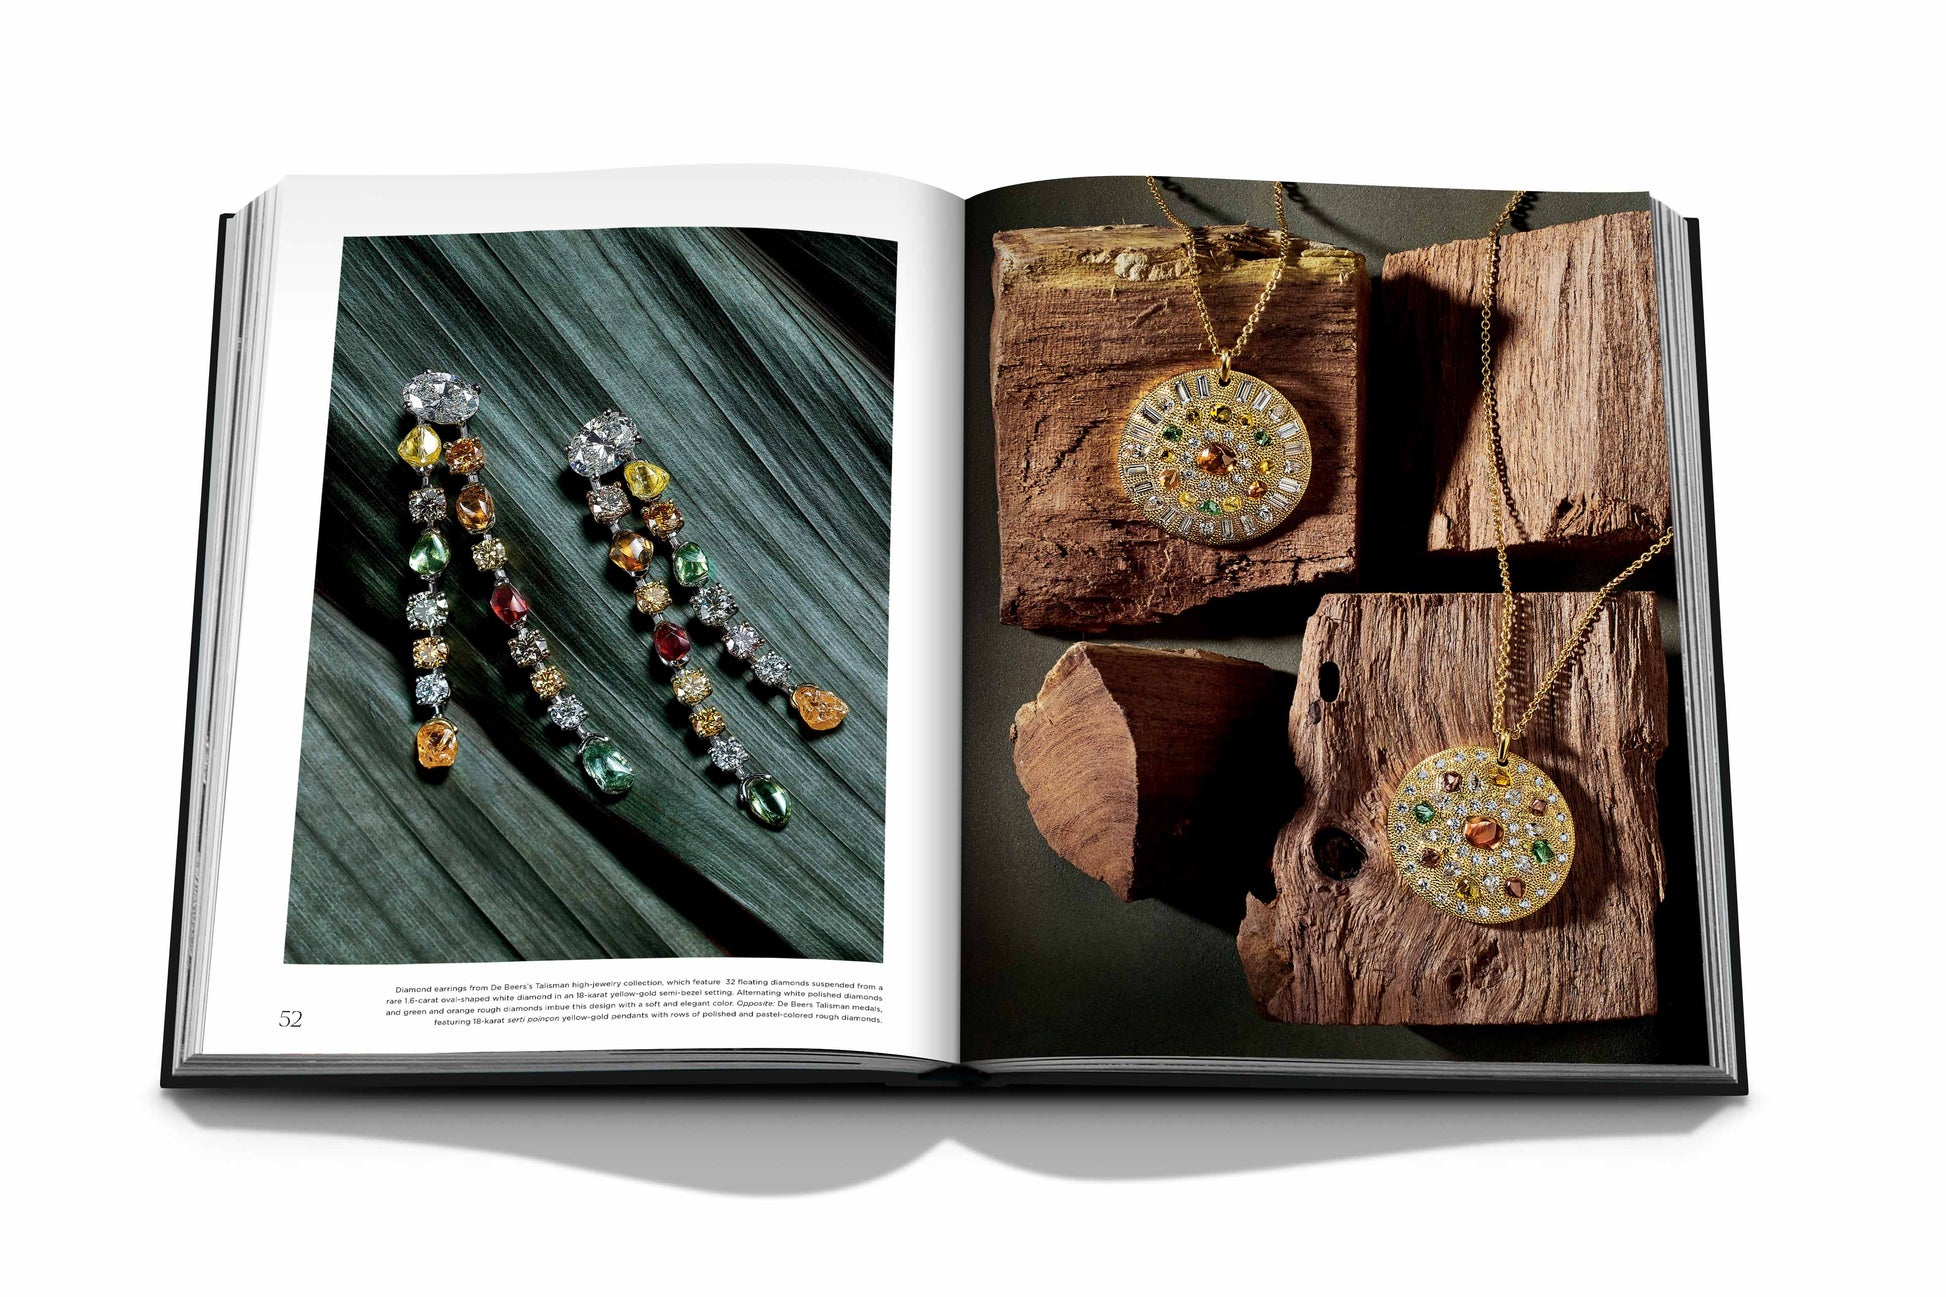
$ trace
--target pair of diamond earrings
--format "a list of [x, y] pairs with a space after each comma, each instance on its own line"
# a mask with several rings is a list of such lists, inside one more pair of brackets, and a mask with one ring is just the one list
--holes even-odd
[[[639, 454], [640, 433], [628, 415], [609, 409], [584, 425], [565, 445], [566, 465], [591, 483], [585, 500], [594, 519], [610, 528], [609, 561], [634, 579], [634, 610], [647, 615], [651, 642], [694, 736], [706, 742], [709, 764], [736, 780], [743, 807], [765, 827], [783, 828], [792, 814], [792, 797], [776, 778], [753, 767], [744, 743], [730, 732], [709, 675], [692, 660], [692, 636], [672, 613], [672, 587], [651, 571], [658, 539], [668, 551], [669, 576], [675, 585], [694, 592], [688, 605], [694, 621], [722, 632], [722, 649], [749, 666], [751, 678], [788, 698], [806, 730], [827, 731], [843, 722], [849, 707], [831, 690], [796, 680], [790, 664], [741, 613], [729, 590], [711, 577], [711, 563], [698, 544], [681, 538], [686, 519], [669, 494], [670, 473]], [[406, 600], [407, 624], [422, 634], [412, 644], [415, 702], [432, 712], [416, 733], [417, 758], [426, 769], [453, 766], [458, 755], [459, 729], [443, 714], [452, 689], [443, 670], [450, 649], [441, 633], [451, 610], [439, 583], [453, 556], [442, 529], [447, 515], [446, 491], [432, 482], [432, 470], [443, 460], [448, 476], [464, 478], [451, 512], [472, 539], [472, 563], [493, 581], [488, 606], [511, 633], [507, 651], [548, 705], [548, 720], [576, 740], [583, 772], [599, 792], [618, 797], [633, 788], [634, 770], [617, 743], [590, 727], [588, 709], [567, 687], [566, 675], [550, 661], [550, 644], [508, 574], [506, 544], [492, 533], [496, 504], [480, 477], [486, 458], [484, 445], [467, 427], [479, 406], [480, 386], [449, 373], [426, 371], [405, 384], [403, 405], [416, 421], [396, 448], [401, 459], [419, 474], [420, 484], [407, 498], [408, 515], [424, 529], [408, 553], [408, 567], [427, 583]], [[637, 501], [645, 533], [627, 526]], [[620, 469], [619, 483], [603, 480]]]

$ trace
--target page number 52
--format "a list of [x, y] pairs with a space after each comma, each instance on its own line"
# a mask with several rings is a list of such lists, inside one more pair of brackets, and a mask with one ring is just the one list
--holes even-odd
[[302, 1010], [287, 1010], [279, 1012], [279, 1027], [301, 1027], [303, 1018]]

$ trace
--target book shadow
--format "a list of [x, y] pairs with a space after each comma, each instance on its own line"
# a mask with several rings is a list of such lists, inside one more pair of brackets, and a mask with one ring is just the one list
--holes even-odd
[[334, 1136], [501, 1153], [660, 1184], [756, 1197], [814, 1193], [878, 1180], [951, 1141], [1023, 1170], [1082, 1181], [1165, 1178], [1295, 1167], [1453, 1147], [1595, 1138], [1631, 1139], [1691, 1134], [1741, 1100], [1709, 1097], [1408, 1095], [1216, 1091], [1134, 1092], [1114, 1089], [1008, 1090], [867, 1089], [835, 1086], [806, 1088], [375, 1091], [176, 1091], [162, 1097], [199, 1129]]

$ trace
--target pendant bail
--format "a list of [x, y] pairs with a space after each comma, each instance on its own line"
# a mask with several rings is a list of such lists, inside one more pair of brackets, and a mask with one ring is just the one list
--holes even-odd
[[1231, 383], [1232, 370], [1231, 366], [1232, 356], [1230, 350], [1224, 350], [1219, 353], [1219, 360], [1218, 377], [1219, 385], [1227, 387]]
[[1498, 735], [1496, 759], [1497, 764], [1504, 766], [1508, 764], [1511, 739], [1509, 734], [1503, 732]]

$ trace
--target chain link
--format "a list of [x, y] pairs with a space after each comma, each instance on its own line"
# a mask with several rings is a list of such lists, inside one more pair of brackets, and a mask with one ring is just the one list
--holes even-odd
[[1147, 176], [1147, 183], [1152, 196], [1167, 220], [1183, 234], [1193, 296], [1212, 354], [1217, 358], [1226, 381], [1232, 363], [1241, 353], [1287, 269], [1292, 240], [1286, 213], [1282, 182], [1270, 181], [1274, 199], [1280, 250], [1279, 259], [1247, 320], [1233, 345], [1225, 350], [1217, 333], [1202, 290], [1195, 229], [1176, 216], [1165, 201], [1157, 177]]
[[1518, 610], [1510, 572], [1506, 535], [1506, 513], [1512, 504], [1499, 419], [1492, 349], [1492, 319], [1497, 300], [1503, 230], [1528, 193], [1524, 190], [1513, 193], [1490, 231], [1486, 283], [1481, 311], [1480, 342], [1482, 402], [1497, 489], [1491, 498], [1493, 529], [1502, 593], [1502, 611], [1495, 685], [1492, 703], [1492, 723], [1503, 764], [1508, 746], [1523, 736], [1567, 668], [1580, 656], [1598, 613], [1612, 593], [1674, 541], [1673, 528], [1665, 531], [1653, 544], [1599, 590], [1593, 602], [1576, 621], [1566, 643], [1511, 729], [1504, 722], [1510, 680], [1512, 644]]

